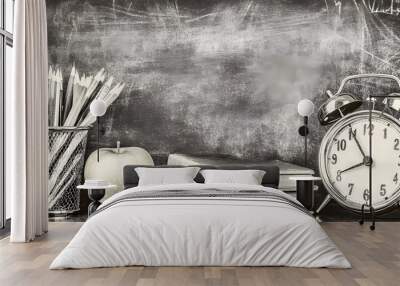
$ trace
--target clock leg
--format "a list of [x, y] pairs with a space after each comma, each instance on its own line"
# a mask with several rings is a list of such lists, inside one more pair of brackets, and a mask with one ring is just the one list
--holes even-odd
[[375, 211], [373, 207], [371, 205], [370, 209], [371, 213], [372, 225], [370, 226], [370, 230], [373, 230], [371, 231], [375, 230]]
[[[375, 211], [373, 207], [371, 206], [369, 206], [371, 215], [372, 225], [370, 226], [370, 230], [375, 230]], [[363, 225], [365, 220], [365, 204], [363, 204], [361, 208], [361, 220], [359, 221], [360, 225]]]
[[319, 213], [325, 208], [327, 204], [331, 201], [332, 197], [328, 194], [324, 199], [320, 206], [318, 208], [315, 212], [316, 217], [319, 222], [321, 221], [319, 217]]
[[364, 203], [361, 207], [361, 220], [359, 222], [360, 225], [363, 225], [364, 224], [365, 214], [365, 205]]

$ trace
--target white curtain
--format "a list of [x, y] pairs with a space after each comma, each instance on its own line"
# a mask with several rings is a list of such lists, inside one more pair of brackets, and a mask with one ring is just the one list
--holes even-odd
[[7, 110], [6, 115], [6, 165], [8, 169], [6, 178], [7, 186], [11, 188], [11, 233], [10, 242], [25, 242], [30, 241], [46, 232], [48, 228], [47, 193], [48, 175], [48, 168], [47, 155], [48, 151], [47, 110], [48, 63], [47, 42], [47, 25], [45, 0], [16, 0], [15, 5], [15, 20], [14, 55], [15, 63], [13, 79], [14, 89], [14, 95], [6, 99]]

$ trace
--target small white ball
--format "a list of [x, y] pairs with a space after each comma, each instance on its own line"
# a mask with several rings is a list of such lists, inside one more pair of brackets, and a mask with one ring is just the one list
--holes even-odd
[[102, 100], [98, 99], [96, 99], [92, 101], [90, 105], [90, 111], [93, 116], [100, 117], [104, 115], [107, 109], [106, 103]]
[[301, 99], [303, 100], [299, 101], [298, 106], [297, 105], [299, 115], [304, 116], [302, 117], [308, 116], [312, 114], [314, 110], [314, 104], [308, 99]]

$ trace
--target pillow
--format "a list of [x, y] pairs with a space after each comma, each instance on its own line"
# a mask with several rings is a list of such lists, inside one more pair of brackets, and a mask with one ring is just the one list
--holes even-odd
[[171, 184], [176, 184], [195, 183], [194, 180], [200, 169], [199, 167], [188, 167], [166, 168], [154, 168], [142, 167], [138, 167], [134, 169], [138, 175], [139, 179], [138, 186], [158, 185]]
[[207, 169], [200, 172], [204, 178], [205, 184], [216, 183], [231, 183], [238, 184], [257, 185], [261, 185], [264, 176], [266, 172], [261, 170], [213, 170]]

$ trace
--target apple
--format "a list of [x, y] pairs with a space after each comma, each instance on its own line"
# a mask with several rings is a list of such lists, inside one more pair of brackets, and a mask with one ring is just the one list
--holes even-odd
[[97, 163], [97, 150], [91, 153], [87, 160], [86, 159], [84, 174], [85, 180], [90, 179], [99, 179], [104, 180], [111, 184], [118, 186], [111, 189], [107, 189], [103, 200], [120, 191], [123, 190], [123, 167], [127, 165], [145, 165], [154, 166], [153, 160], [150, 154], [145, 149], [138, 147], [128, 147], [120, 148], [99, 148], [100, 159]]

